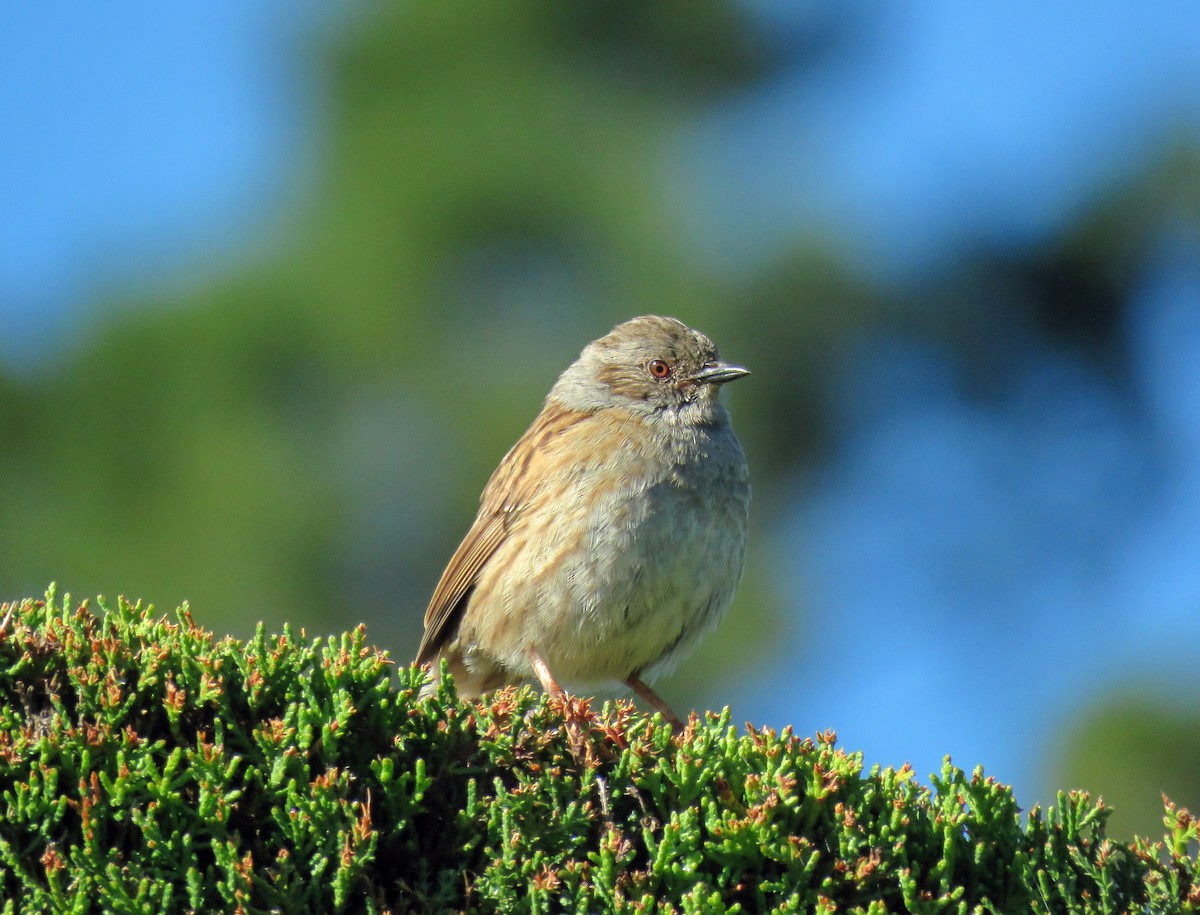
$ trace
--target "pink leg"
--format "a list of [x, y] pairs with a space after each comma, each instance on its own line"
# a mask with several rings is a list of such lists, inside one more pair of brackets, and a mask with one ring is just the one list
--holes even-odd
[[563, 689], [556, 682], [545, 660], [534, 650], [530, 649], [528, 655], [532, 666], [544, 691], [551, 696], [562, 697], [564, 693]]
[[671, 709], [658, 694], [638, 677], [631, 675], [623, 682], [662, 715], [664, 719], [670, 723], [675, 731], [680, 733], [684, 728], [684, 723]]
[[585, 764], [592, 758], [592, 753], [585, 739], [585, 731], [588, 715], [586, 699], [570, 698], [555, 680], [544, 658], [534, 650], [529, 650], [528, 657], [545, 693], [551, 702], [551, 708], [556, 702], [562, 713], [569, 743], [570, 751], [575, 758]]

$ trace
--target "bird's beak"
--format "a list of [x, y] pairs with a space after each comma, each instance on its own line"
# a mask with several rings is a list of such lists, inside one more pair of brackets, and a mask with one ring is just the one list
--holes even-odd
[[750, 371], [743, 367], [723, 362], [716, 361], [707, 363], [691, 376], [691, 380], [697, 383], [720, 385], [749, 375]]

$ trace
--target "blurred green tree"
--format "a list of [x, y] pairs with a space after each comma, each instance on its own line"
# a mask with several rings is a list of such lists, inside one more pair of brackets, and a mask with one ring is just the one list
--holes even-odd
[[1200, 712], [1195, 703], [1180, 702], [1163, 695], [1151, 693], [1141, 683], [1126, 683], [1124, 694], [1112, 693], [1095, 701], [1077, 719], [1064, 726], [1061, 743], [1050, 748], [1047, 770], [1042, 782], [1052, 791], [1060, 787], [1084, 786], [1114, 809], [1112, 834], [1124, 837], [1156, 835], [1162, 827], [1162, 813], [1152, 802], [1162, 794], [1193, 811], [1200, 808]]
[[[711, 332], [734, 355], [753, 335], [743, 330], [734, 291], [717, 282], [683, 242], [673, 177], [681, 134], [715, 101], [769, 72], [777, 63], [740, 8], [722, 0], [658, 4], [528, 1], [505, 4], [379, 4], [363, 10], [309, 52], [327, 99], [312, 171], [246, 260], [168, 293], [137, 293], [97, 309], [79, 348], [34, 378], [2, 387], [0, 591], [35, 594], [52, 578], [77, 593], [141, 594], [167, 605], [187, 598], [207, 625], [245, 635], [256, 619], [330, 631], [362, 619], [402, 657], [415, 645], [424, 599], [468, 521], [490, 468], [533, 416], [551, 382], [585, 342], [637, 312], [675, 313]], [[760, 618], [770, 614], [765, 584], [747, 585]], [[777, 454], [805, 435], [799, 428], [766, 440]], [[830, 306], [790, 302], [788, 323]]]

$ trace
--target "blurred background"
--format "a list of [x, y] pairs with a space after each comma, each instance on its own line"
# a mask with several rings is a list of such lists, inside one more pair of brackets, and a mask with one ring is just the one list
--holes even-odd
[[990, 4], [736, 0], [342, 4], [217, 0], [189, 6], [6, 6], [0, 24], [0, 599], [42, 594], [51, 579], [73, 594], [142, 597], [163, 612], [188, 599], [201, 625], [240, 636], [289, 622], [320, 635], [367, 622], [371, 639], [403, 663], [416, 650], [425, 600], [471, 518], [490, 469], [533, 417], [552, 381], [587, 342], [635, 313], [670, 313], [705, 331], [755, 376], [725, 392], [752, 466], [756, 497], [748, 571], [726, 624], [661, 688], [676, 708], [732, 706], [735, 722], [834, 730], [869, 762], [935, 772], [944, 754], [1014, 785], [1025, 807], [1080, 786], [1116, 805], [1115, 833], [1160, 835], [1160, 792], [1200, 808], [1200, 17], [1193, 4]]

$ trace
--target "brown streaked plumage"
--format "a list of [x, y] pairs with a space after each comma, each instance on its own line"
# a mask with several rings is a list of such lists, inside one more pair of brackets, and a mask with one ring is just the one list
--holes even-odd
[[506, 454], [492, 475], [481, 496], [481, 507], [475, 521], [451, 559], [432, 595], [425, 617], [425, 630], [416, 660], [418, 664], [431, 661], [445, 640], [449, 627], [454, 625], [484, 565], [520, 517], [520, 512], [535, 495], [536, 482], [526, 473], [532, 457], [543, 450], [548, 441], [561, 435], [572, 426], [586, 420], [589, 414], [562, 411], [551, 414], [541, 413], [530, 428]]
[[720, 385], [749, 373], [720, 361], [712, 341], [674, 319], [649, 316], [630, 320], [588, 346], [556, 383], [534, 423], [503, 458], [484, 489], [476, 519], [442, 575], [429, 604], [417, 663], [430, 665], [435, 679], [440, 658], [445, 658], [462, 694], [475, 695], [508, 683], [536, 678], [547, 691], [559, 691], [556, 677], [585, 682], [621, 680], [677, 724], [678, 720], [642, 679], [664, 672], [722, 617], [739, 579], [744, 555], [749, 486], [744, 456], [717, 396]]

